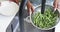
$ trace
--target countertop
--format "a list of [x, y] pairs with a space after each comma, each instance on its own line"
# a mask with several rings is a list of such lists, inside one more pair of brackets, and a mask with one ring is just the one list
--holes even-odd
[[13, 16], [6, 16], [0, 15], [0, 32], [6, 32], [6, 30], [8, 26], [11, 22], [18, 11], [16, 12], [15, 13]]

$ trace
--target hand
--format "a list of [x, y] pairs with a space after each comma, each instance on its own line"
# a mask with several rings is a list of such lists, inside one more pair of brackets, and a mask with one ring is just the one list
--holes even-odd
[[34, 10], [33, 6], [30, 2], [29, 0], [27, 3], [28, 14], [29, 13], [30, 15], [30, 10], [31, 10], [33, 14]]
[[11, 2], [16, 2], [14, 3], [19, 4], [19, 0], [8, 0]]
[[54, 4], [54, 10], [59, 9], [60, 9], [60, 2], [59, 4], [60, 0], [55, 0], [53, 6]]

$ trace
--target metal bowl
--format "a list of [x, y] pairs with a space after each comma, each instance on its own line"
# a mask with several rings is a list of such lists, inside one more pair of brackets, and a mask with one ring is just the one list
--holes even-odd
[[[36, 8], [33, 14], [30, 15], [30, 19], [33, 26], [39, 29], [44, 30], [49, 30], [55, 28], [59, 21], [59, 18], [57, 18], [56, 23], [56, 25], [50, 28], [46, 29], [40, 28], [35, 25], [32, 21], [33, 21], [32, 18], [34, 17], [31, 17], [37, 13], [37, 12], [41, 12], [41, 6], [40, 6]], [[48, 7], [52, 9], [50, 10], [53, 11], [53, 7], [49, 5], [46, 5], [45, 7], [45, 11]]]

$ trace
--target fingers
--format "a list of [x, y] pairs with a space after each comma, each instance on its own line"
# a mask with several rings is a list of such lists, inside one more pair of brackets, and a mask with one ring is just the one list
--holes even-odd
[[59, 9], [60, 11], [60, 0], [55, 0], [54, 3], [54, 10]]
[[31, 8], [32, 14], [34, 11], [34, 7], [32, 5]]
[[28, 8], [28, 16], [30, 13], [30, 8]]
[[31, 1], [28, 1], [27, 6], [28, 14], [30, 14], [30, 10], [33, 14], [34, 10], [33, 5], [29, 2]]
[[58, 0], [55, 0], [53, 4], [54, 5], [54, 9], [55, 11], [58, 7]]
[[27, 4], [28, 16], [30, 12], [30, 7], [31, 9], [30, 5], [31, 6], [29, 2]]
[[34, 9], [32, 5], [27, 7], [28, 9], [28, 13], [30, 14], [31, 11], [33, 14], [34, 10]]
[[30, 8], [32, 8], [27, 4], [28, 16], [30, 12]]
[[58, 3], [57, 8], [60, 9], [60, 3]]

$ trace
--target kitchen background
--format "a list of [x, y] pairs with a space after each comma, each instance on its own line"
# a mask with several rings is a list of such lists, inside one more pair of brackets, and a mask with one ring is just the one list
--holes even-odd
[[[18, 14], [20, 13], [17, 13], [13, 20], [12, 20], [10, 24], [7, 28], [6, 31], [9, 32], [13, 32], [11, 31], [16, 32], [20, 32], [19, 25], [19, 18]], [[41, 31], [36, 28], [32, 26], [32, 24], [25, 21], [24, 20], [24, 24], [25, 32], [39, 32]], [[36, 1], [38, 0], [31, 0], [31, 1], [34, 6], [35, 7], [36, 7], [41, 4], [41, 0]], [[45, 0], [47, 1], [46, 4], [53, 5], [53, 0]], [[27, 12], [25, 8], [24, 15], [25, 19], [27, 16]], [[1, 1], [7, 1], [5, 0], [0, 0]]]

